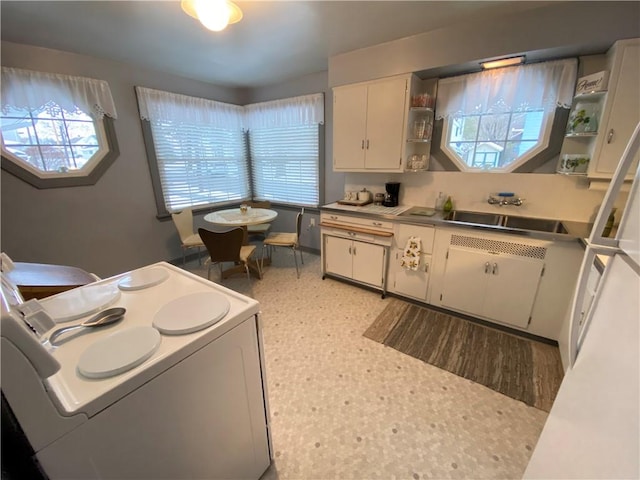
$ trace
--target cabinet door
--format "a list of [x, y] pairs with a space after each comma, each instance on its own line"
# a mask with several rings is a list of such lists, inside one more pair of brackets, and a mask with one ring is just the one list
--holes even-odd
[[483, 311], [484, 316], [502, 323], [514, 325], [521, 328], [527, 327], [537, 292], [544, 263], [540, 260], [523, 257], [501, 254], [499, 255], [490, 255], [490, 273], [487, 277], [487, 287]]
[[[395, 274], [393, 291], [401, 295], [405, 295], [422, 301], [426, 301], [429, 275], [429, 271], [431, 266], [431, 255], [422, 254], [418, 270], [408, 270], [398, 266]], [[399, 263], [403, 254], [403, 250], [396, 250], [395, 261]]]
[[352, 240], [326, 235], [324, 237], [324, 251], [325, 271], [349, 278], [352, 278]]
[[364, 165], [366, 129], [367, 99], [367, 85], [356, 85], [336, 88], [334, 92], [333, 137], [333, 165], [335, 170], [363, 169]]
[[366, 169], [391, 170], [397, 170], [401, 168], [404, 124], [406, 116], [407, 79], [401, 78], [369, 84], [367, 107], [367, 131], [365, 147], [365, 165]]
[[384, 263], [385, 248], [379, 245], [355, 241], [354, 240], [352, 248], [353, 274], [352, 279], [378, 287], [382, 287], [384, 272]]
[[[590, 176], [610, 178], [615, 171], [626, 146], [640, 118], [640, 40], [633, 40], [617, 45], [607, 101], [608, 105], [605, 113], [607, 118], [599, 130], [598, 144], [594, 153], [595, 164], [590, 172]], [[636, 157], [636, 162], [629, 172], [635, 172], [638, 160]]]
[[450, 246], [448, 253], [448, 257], [446, 261], [442, 294], [442, 305], [446, 307], [476, 315], [483, 315], [483, 307], [487, 286], [487, 281], [493, 256], [481, 251], [473, 250], [455, 246]]

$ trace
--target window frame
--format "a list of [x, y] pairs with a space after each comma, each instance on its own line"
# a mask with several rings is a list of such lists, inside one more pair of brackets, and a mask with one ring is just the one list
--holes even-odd
[[[554, 132], [555, 122], [559, 108], [553, 111], [543, 112], [544, 119], [537, 145], [524, 154], [518, 157], [515, 161], [504, 167], [485, 169], [472, 167], [465, 163], [454, 150], [449, 147], [449, 133], [455, 117], [443, 118], [442, 127], [442, 134], [440, 142], [440, 149], [454, 164], [460, 171], [465, 172], [500, 173], [513, 173], [517, 170], [521, 170], [528, 162], [534, 159], [547, 151], [552, 143], [552, 136]], [[561, 148], [558, 147], [555, 153], [559, 154]], [[475, 145], [483, 142], [476, 140]], [[509, 112], [510, 115], [520, 112]], [[478, 114], [478, 116], [483, 116], [483, 114]]]
[[[166, 207], [160, 172], [153, 136], [151, 123], [150, 121], [141, 119], [142, 132], [149, 169], [154, 197], [157, 213], [156, 218], [161, 219], [167, 219], [171, 218], [171, 213]], [[240, 200], [233, 200], [225, 202], [218, 202], [213, 204], [193, 206], [191, 207], [194, 212], [198, 212], [211, 211], [226, 206], [240, 203], [251, 198], [247, 197]], [[251, 193], [251, 171], [249, 171], [249, 193]], [[246, 133], [242, 137], [246, 145]], [[248, 146], [246, 146], [246, 147], [248, 153]]]
[[317, 208], [322, 204], [323, 198], [323, 175], [320, 175], [324, 168], [324, 123], [312, 125], [317, 128], [317, 142], [316, 171], [317, 199], [317, 203], [304, 203], [288, 202], [281, 199], [275, 199], [268, 196], [262, 196], [257, 193], [255, 187], [258, 180], [255, 174], [257, 160], [253, 158], [251, 145], [252, 145], [251, 129], [248, 131], [249, 153], [249, 163], [251, 183], [251, 192], [253, 200], [267, 200], [274, 204], [278, 204], [296, 207]]
[[114, 119], [105, 115], [100, 121], [91, 114], [100, 147], [98, 151], [83, 168], [66, 172], [59, 172], [45, 173], [26, 165], [24, 161], [3, 148], [1, 150], [1, 168], [38, 189], [59, 188], [94, 185], [113, 163], [120, 153], [114, 126]]

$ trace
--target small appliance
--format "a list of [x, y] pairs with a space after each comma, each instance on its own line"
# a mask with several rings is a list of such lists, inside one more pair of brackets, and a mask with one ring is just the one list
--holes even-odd
[[387, 207], [394, 207], [398, 205], [399, 196], [400, 184], [399, 182], [386, 182], [385, 187], [386, 193], [383, 201], [383, 205]]

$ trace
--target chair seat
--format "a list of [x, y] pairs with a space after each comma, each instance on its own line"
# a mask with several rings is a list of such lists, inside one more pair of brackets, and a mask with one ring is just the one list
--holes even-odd
[[256, 247], [255, 245], [244, 245], [241, 247], [240, 254], [240, 260], [246, 264], [249, 258], [252, 254], [255, 251]]
[[262, 223], [264, 224], [251, 225], [247, 226], [247, 231], [250, 233], [264, 233], [268, 231], [271, 227], [272, 226], [268, 223]]
[[200, 236], [196, 232], [196, 234], [191, 235], [184, 239], [183, 243], [182, 241], [183, 246], [187, 247], [204, 246], [204, 245]]
[[291, 246], [297, 244], [297, 237], [296, 233], [273, 232], [264, 240], [264, 244], [280, 246]]

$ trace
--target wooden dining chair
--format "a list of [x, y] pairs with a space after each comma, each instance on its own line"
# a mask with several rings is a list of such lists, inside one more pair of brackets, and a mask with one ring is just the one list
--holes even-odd
[[[266, 238], [271, 228], [271, 223], [261, 223], [263, 224], [251, 225], [247, 225], [247, 233], [249, 237], [254, 236], [259, 236], [263, 238]], [[253, 208], [265, 208], [267, 209], [271, 208], [271, 201], [247, 201], [243, 203]]]
[[[225, 262], [232, 262], [243, 266], [247, 274], [248, 279], [250, 280], [249, 260], [251, 256], [256, 249], [256, 245], [243, 245], [244, 231], [242, 228], [235, 228], [224, 231], [212, 231], [199, 227], [198, 232], [209, 254], [208, 278], [210, 281], [210, 273], [212, 265], [216, 263], [219, 265], [221, 277], [223, 272], [222, 265]], [[262, 277], [260, 265], [256, 262], [259, 277]]]
[[172, 219], [180, 237], [183, 254], [183, 267], [185, 264], [187, 250], [193, 248], [197, 248], [199, 265], [201, 262], [201, 249], [204, 245], [199, 235], [193, 231], [193, 216], [191, 208], [186, 208], [180, 212], [172, 213]]
[[297, 278], [301, 277], [300, 276], [296, 252], [299, 251], [301, 263], [304, 264], [302, 252], [299, 248], [299, 238], [301, 230], [301, 224], [304, 213], [304, 208], [302, 208], [301, 212], [298, 213], [296, 219], [296, 232], [273, 232], [268, 235], [264, 241], [261, 262], [264, 262], [264, 249], [267, 248], [269, 253], [269, 258], [271, 258], [271, 252], [273, 247], [288, 247], [292, 249], [296, 268]]

